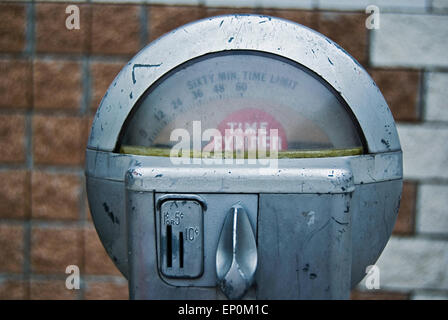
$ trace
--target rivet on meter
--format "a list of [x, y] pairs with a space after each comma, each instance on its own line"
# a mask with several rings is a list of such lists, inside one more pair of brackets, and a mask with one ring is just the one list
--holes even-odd
[[397, 214], [402, 187], [402, 152], [394, 120], [384, 98], [367, 72], [336, 43], [315, 31], [287, 20], [257, 15], [233, 15], [214, 17], [185, 25], [149, 44], [124, 67], [104, 95], [92, 125], [86, 153], [86, 179], [89, 203], [96, 229], [108, 254], [129, 282], [130, 299], [348, 299], [351, 290], [365, 275], [366, 267], [375, 263], [390, 237]]

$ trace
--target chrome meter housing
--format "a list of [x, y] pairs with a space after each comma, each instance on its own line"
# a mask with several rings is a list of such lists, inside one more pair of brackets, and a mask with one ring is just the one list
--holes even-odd
[[[324, 36], [303, 26], [273, 17], [249, 15], [215, 17], [195, 22], [179, 28], [148, 45], [124, 67], [108, 89], [94, 118], [86, 154], [86, 179], [89, 203], [96, 229], [106, 250], [121, 272], [128, 278], [131, 299], [212, 299], [225, 298], [292, 299], [333, 299], [348, 298], [350, 289], [363, 278], [367, 266], [375, 263], [390, 237], [398, 210], [402, 186], [402, 153], [393, 117], [380, 91], [365, 70], [339, 46]], [[237, 130], [275, 130], [276, 136], [264, 142], [278, 148], [253, 163], [228, 159], [237, 154], [214, 154], [221, 142], [215, 134]], [[192, 139], [173, 152], [186, 136]], [[275, 154], [275, 165], [265, 160]], [[242, 159], [247, 156], [243, 146]], [[186, 145], [190, 151], [183, 154]]]

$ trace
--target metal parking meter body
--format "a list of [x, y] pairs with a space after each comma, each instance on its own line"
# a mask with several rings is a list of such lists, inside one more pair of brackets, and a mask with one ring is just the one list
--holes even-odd
[[[147, 46], [124, 67], [108, 89], [94, 118], [86, 154], [86, 179], [89, 203], [95, 225], [103, 244], [113, 261], [129, 281], [130, 297], [136, 299], [218, 299], [222, 298], [291, 299], [344, 299], [349, 297], [350, 289], [364, 277], [367, 266], [374, 264], [389, 239], [398, 210], [402, 186], [402, 153], [393, 117], [380, 91], [364, 69], [338, 45], [317, 32], [288, 21], [266, 16], [237, 15], [209, 18], [179, 28]], [[257, 148], [263, 143], [269, 152], [249, 158], [251, 140]], [[220, 151], [228, 141], [231, 148]], [[243, 147], [236, 153], [239, 140]], [[225, 140], [230, 131], [232, 140]]]

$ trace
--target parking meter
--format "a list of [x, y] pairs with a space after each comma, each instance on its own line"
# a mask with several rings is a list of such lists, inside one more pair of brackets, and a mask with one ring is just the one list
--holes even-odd
[[349, 54], [325, 36], [303, 26], [273, 17], [250, 15], [210, 17], [181, 27], [146, 46], [124, 67], [112, 83], [102, 100], [93, 122], [86, 154], [86, 180], [89, 203], [96, 229], [108, 254], [129, 282], [130, 298], [138, 299], [345, 299], [349, 297], [350, 289], [365, 276], [367, 266], [374, 264], [390, 237], [398, 210], [402, 186], [402, 153], [393, 117], [380, 91], [368, 74]]

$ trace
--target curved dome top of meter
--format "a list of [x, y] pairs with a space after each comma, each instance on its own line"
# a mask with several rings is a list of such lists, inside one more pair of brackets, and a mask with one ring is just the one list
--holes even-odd
[[143, 96], [127, 120], [122, 132], [118, 147], [121, 153], [155, 156], [173, 156], [173, 148], [179, 151], [176, 155], [185, 156], [185, 152], [192, 152], [193, 156], [225, 156], [226, 152], [246, 152], [257, 157], [277, 152], [279, 158], [323, 157], [356, 155], [363, 153], [363, 137], [359, 126], [350, 109], [338, 94], [317, 75], [297, 63], [275, 55], [252, 51], [227, 51], [207, 55], [191, 60], [176, 68], [157, 81]]

